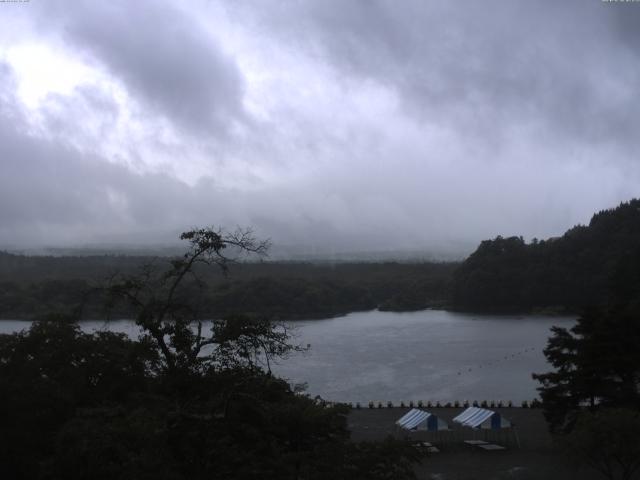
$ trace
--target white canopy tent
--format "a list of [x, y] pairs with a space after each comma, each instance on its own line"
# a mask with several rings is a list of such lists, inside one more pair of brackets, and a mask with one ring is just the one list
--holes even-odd
[[488, 429], [495, 430], [512, 427], [511, 423], [500, 414], [500, 413], [485, 409], [476, 407], [469, 407], [459, 415], [453, 419], [453, 421], [464, 426], [481, 429]]
[[448, 424], [431, 413], [417, 409], [411, 409], [410, 411], [395, 422], [398, 427], [408, 430], [417, 431], [417, 430], [434, 431], [448, 430]]

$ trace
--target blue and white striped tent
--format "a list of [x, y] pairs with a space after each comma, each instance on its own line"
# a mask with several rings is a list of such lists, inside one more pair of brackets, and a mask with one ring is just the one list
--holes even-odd
[[490, 429], [494, 430], [511, 427], [511, 423], [497, 412], [477, 407], [469, 407], [459, 415], [453, 419], [453, 421], [464, 426], [482, 429]]
[[408, 413], [395, 422], [397, 426], [407, 430], [422, 430], [431, 431], [448, 430], [448, 424], [431, 413], [417, 409], [411, 409]]

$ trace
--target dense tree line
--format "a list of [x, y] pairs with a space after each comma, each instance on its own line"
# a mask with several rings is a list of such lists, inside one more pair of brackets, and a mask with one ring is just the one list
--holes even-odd
[[112, 332], [83, 333], [73, 317], [54, 315], [33, 323], [29, 331], [0, 336], [0, 459], [4, 476], [14, 479], [164, 479], [169, 480], [217, 478], [242, 479], [414, 479], [413, 466], [423, 455], [406, 443], [390, 439], [379, 443], [354, 443], [349, 440], [345, 406], [328, 406], [307, 396], [270, 374], [270, 359], [285, 357], [298, 346], [290, 343], [286, 327], [263, 317], [234, 316], [215, 320], [206, 330], [200, 320], [197, 291], [204, 292], [206, 286], [195, 271], [195, 265], [228, 268], [224, 251], [229, 245], [260, 253], [265, 247], [248, 235], [228, 235], [207, 229], [183, 233], [190, 246], [186, 254], [160, 269], [147, 265], [134, 274], [120, 274], [101, 288], [110, 306], [128, 305], [142, 333], [137, 340]]
[[544, 352], [554, 371], [533, 376], [542, 384], [539, 390], [545, 406], [545, 413], [553, 430], [560, 431], [570, 429], [574, 422], [576, 413], [582, 408], [613, 407], [640, 409], [640, 307], [640, 246], [636, 252], [615, 268], [610, 281], [608, 299], [605, 305], [585, 307], [576, 324], [570, 329], [554, 327]]
[[[239, 262], [227, 277], [221, 278], [206, 270], [198, 271], [207, 287], [200, 304], [201, 315], [211, 318], [221, 315], [259, 312], [281, 318], [317, 318], [376, 308], [393, 311], [416, 310], [432, 307], [450, 307], [469, 310], [526, 311], [538, 309], [576, 312], [586, 305], [603, 305], [607, 300], [608, 284], [618, 264], [623, 263], [640, 243], [640, 200], [632, 200], [612, 209], [595, 213], [588, 226], [576, 226], [560, 237], [526, 243], [522, 237], [500, 237], [485, 241], [462, 263], [355, 263]], [[83, 293], [115, 273], [132, 273], [152, 260], [160, 267], [170, 262], [172, 257], [113, 256], [31, 257], [0, 252], [0, 318], [32, 318], [52, 310], [58, 311], [80, 303]], [[98, 303], [86, 304], [86, 316], [99, 316]]]
[[[452, 273], [457, 264], [451, 263], [327, 263], [263, 262], [236, 263], [225, 278], [204, 269], [196, 268], [206, 287], [199, 306], [201, 314], [207, 318], [242, 313], [259, 313], [282, 318], [318, 318], [377, 308], [394, 311], [415, 310], [445, 305], [448, 301]], [[123, 274], [136, 272], [142, 264], [155, 263], [159, 268], [170, 263], [171, 258], [127, 257], [120, 256], [82, 257], [30, 257], [0, 253], [0, 318], [35, 318], [50, 311], [68, 311], [85, 300], [85, 317], [98, 317], [105, 314], [99, 310], [102, 303], [97, 297], [85, 298], [84, 293], [101, 284], [116, 272]], [[126, 309], [112, 314], [124, 315], [131, 314]]]
[[483, 241], [474, 253], [463, 262], [454, 274], [452, 294], [453, 305], [458, 308], [477, 310], [529, 310], [549, 307], [573, 311], [578, 311], [586, 305], [601, 305], [607, 302], [609, 282], [618, 265], [625, 262], [637, 249], [640, 244], [640, 200], [634, 199], [613, 209], [601, 211], [593, 216], [588, 226], [576, 226], [560, 237], [526, 243], [522, 237], [497, 238]]
[[539, 389], [545, 414], [551, 429], [569, 454], [600, 472], [608, 478], [629, 480], [640, 467], [640, 357], [640, 247], [636, 246], [635, 253], [626, 256], [618, 262], [610, 278], [606, 304], [585, 308], [574, 326], [570, 329], [554, 327], [544, 353], [554, 370], [533, 375], [541, 384]]

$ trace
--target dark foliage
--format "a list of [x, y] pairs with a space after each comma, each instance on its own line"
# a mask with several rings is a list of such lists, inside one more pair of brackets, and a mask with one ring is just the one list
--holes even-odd
[[555, 370], [550, 373], [533, 375], [542, 385], [540, 391], [547, 419], [554, 430], [565, 431], [571, 428], [577, 414], [584, 407], [595, 408], [605, 406], [640, 408], [640, 351], [637, 347], [640, 343], [640, 322], [638, 316], [616, 310], [604, 311], [597, 309], [591, 309], [581, 316], [576, 326], [569, 330], [562, 328], [554, 327], [552, 335], [545, 350], [545, 355]]
[[457, 308], [479, 310], [529, 310], [553, 307], [563, 310], [578, 311], [586, 305], [600, 305], [606, 303], [609, 283], [618, 266], [635, 254], [640, 243], [640, 200], [634, 199], [610, 210], [604, 210], [594, 215], [588, 226], [577, 226], [569, 230], [561, 237], [527, 243], [520, 236], [483, 241], [454, 274], [453, 291], [453, 303]]
[[565, 452], [580, 464], [588, 465], [610, 480], [630, 480], [640, 467], [640, 412], [636, 410], [616, 408], [605, 408], [594, 412], [585, 412], [581, 413], [572, 431], [561, 439], [561, 444]]
[[[448, 303], [451, 277], [457, 263], [430, 263], [408, 264], [398, 263], [320, 264], [285, 262], [245, 262], [234, 264], [225, 278], [215, 274], [199, 265], [194, 268], [204, 284], [198, 306], [203, 317], [212, 318], [238, 314], [257, 314], [284, 319], [323, 318], [355, 311], [378, 308], [394, 311], [418, 310], [430, 307], [440, 307]], [[51, 311], [71, 313], [84, 300], [84, 318], [99, 318], [104, 316], [103, 300], [97, 294], [85, 299], [83, 293], [100, 284], [115, 271], [124, 274], [137, 275], [142, 265], [152, 264], [160, 271], [169, 268], [172, 258], [118, 257], [30, 257], [0, 253], [0, 318], [33, 318]], [[113, 316], [132, 316], [132, 309], [122, 304], [119, 309], [112, 309]]]
[[[187, 479], [210, 478], [313, 478], [317, 469], [328, 468], [337, 473], [349, 468], [347, 457], [353, 449], [348, 443], [345, 407], [325, 407], [306, 397], [295, 394], [286, 383], [259, 370], [237, 366], [208, 369], [206, 373], [184, 373], [178, 382], [159, 363], [160, 354], [153, 344], [130, 340], [118, 334], [108, 333], [85, 334], [73, 323], [55, 318], [35, 323], [27, 333], [0, 336], [0, 457], [6, 478], [114, 479], [137, 478]], [[387, 458], [392, 465], [403, 456]]]
[[539, 388], [546, 416], [553, 430], [564, 432], [571, 430], [577, 416], [585, 407], [594, 410], [603, 407], [640, 408], [640, 313], [640, 248], [634, 254], [630, 254], [615, 267], [611, 279], [607, 306], [587, 308], [572, 329], [554, 327], [544, 353], [555, 371], [533, 375], [543, 385]]
[[629, 480], [640, 467], [640, 355], [640, 249], [636, 244], [636, 250], [624, 255], [613, 269], [610, 279], [606, 305], [586, 309], [572, 329], [554, 327], [544, 353], [554, 370], [548, 373], [532, 375], [542, 384], [539, 389], [546, 419], [564, 451], [580, 463], [590, 466], [611, 480], [618, 479]]
[[421, 458], [416, 450], [392, 439], [380, 444], [351, 444], [346, 423], [347, 406], [329, 406], [293, 391], [286, 382], [271, 375], [269, 359], [284, 356], [296, 347], [290, 344], [286, 329], [265, 319], [240, 316], [219, 319], [208, 325], [198, 320], [197, 294], [204, 288], [195, 265], [215, 265], [226, 269], [229, 262], [225, 248], [260, 253], [264, 244], [256, 242], [248, 231], [229, 235], [208, 228], [182, 234], [191, 246], [182, 258], [174, 259], [166, 271], [145, 265], [138, 274], [117, 275], [103, 290], [103, 298], [129, 305], [142, 332], [138, 340], [110, 332], [83, 333], [71, 317], [53, 316], [34, 323], [28, 332], [0, 336], [0, 459], [5, 477], [16, 479], [190, 479], [365, 479], [414, 479], [412, 464]]
[[0, 336], [0, 457], [7, 478], [38, 478], [45, 467], [44, 462], [52, 456], [59, 431], [83, 409], [103, 405], [124, 404], [134, 392], [145, 393], [149, 386], [149, 380], [157, 362], [157, 355], [143, 343], [130, 341], [124, 335], [106, 332], [83, 334], [75, 324], [64, 318], [56, 317], [34, 323], [28, 332]]

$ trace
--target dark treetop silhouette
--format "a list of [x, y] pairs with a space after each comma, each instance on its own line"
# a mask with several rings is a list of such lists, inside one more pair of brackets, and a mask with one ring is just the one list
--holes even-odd
[[223, 232], [206, 229], [183, 233], [190, 246], [183, 258], [174, 260], [165, 272], [150, 264], [138, 274], [114, 278], [106, 288], [112, 302], [127, 301], [134, 309], [143, 334], [136, 341], [112, 332], [83, 333], [71, 317], [53, 315], [33, 323], [29, 331], [0, 336], [0, 459], [5, 477], [19, 479], [202, 479], [206, 478], [269, 479], [339, 479], [414, 478], [412, 464], [420, 459], [420, 453], [402, 442], [350, 443], [344, 406], [330, 406], [293, 390], [286, 382], [269, 374], [269, 362], [272, 357], [284, 356], [297, 346], [291, 344], [286, 331], [266, 319], [237, 316], [216, 320], [208, 333], [197, 315], [198, 268], [214, 265], [226, 269], [230, 261], [224, 249], [262, 253], [266, 247], [246, 232], [227, 236]]

